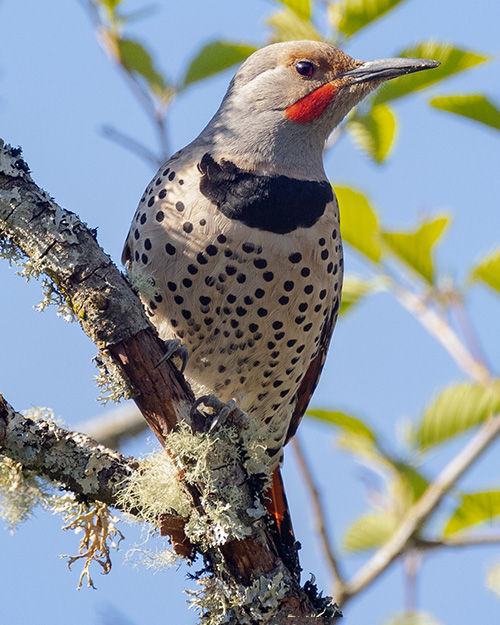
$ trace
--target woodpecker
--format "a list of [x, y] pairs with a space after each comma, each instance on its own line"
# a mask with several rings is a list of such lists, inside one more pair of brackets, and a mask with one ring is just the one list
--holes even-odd
[[259, 424], [274, 475], [271, 509], [280, 526], [288, 512], [278, 468], [284, 444], [293, 436], [316, 387], [323, 366], [340, 305], [343, 265], [338, 204], [323, 167], [323, 150], [329, 135], [355, 105], [386, 80], [440, 65], [435, 61], [401, 58], [363, 62], [354, 59], [336, 47], [315, 40], [270, 44], [251, 55], [234, 76], [217, 112], [197, 138], [163, 164], [142, 196], [125, 244], [122, 259], [162, 339], [180, 341], [188, 351], [186, 375], [198, 393], [215, 395], [224, 402], [232, 400]]

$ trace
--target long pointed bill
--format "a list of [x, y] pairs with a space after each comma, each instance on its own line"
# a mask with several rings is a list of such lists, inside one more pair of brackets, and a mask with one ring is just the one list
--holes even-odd
[[440, 63], [436, 61], [423, 59], [401, 58], [390, 58], [388, 59], [382, 59], [364, 62], [358, 67], [344, 73], [339, 77], [347, 77], [352, 78], [355, 83], [367, 82], [374, 80], [389, 80], [404, 75], [424, 70], [438, 67]]

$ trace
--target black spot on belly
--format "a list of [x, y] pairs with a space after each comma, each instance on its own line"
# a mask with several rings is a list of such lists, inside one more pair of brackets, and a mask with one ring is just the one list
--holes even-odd
[[200, 191], [206, 197], [229, 219], [240, 221], [250, 227], [281, 234], [289, 233], [300, 227], [308, 228], [313, 226], [323, 214], [327, 204], [333, 200], [333, 192], [330, 184], [325, 181], [320, 182], [299, 180], [283, 176], [259, 176], [241, 170], [231, 162], [223, 160], [218, 164], [209, 153], [205, 153], [199, 165], [199, 169], [202, 174], [200, 181]]

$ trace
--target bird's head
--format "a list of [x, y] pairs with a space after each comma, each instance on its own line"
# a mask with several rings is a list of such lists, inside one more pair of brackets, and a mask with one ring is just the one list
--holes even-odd
[[[429, 60], [404, 58], [394, 58], [371, 61], [361, 61], [354, 59], [336, 47], [318, 41], [297, 41], [273, 44], [257, 51], [246, 60], [233, 79], [219, 110], [208, 126], [213, 136], [226, 154], [251, 156], [259, 169], [271, 162], [280, 167], [280, 160], [285, 159], [289, 166], [295, 160], [313, 159], [317, 168], [318, 155], [320, 161], [325, 140], [351, 109], [383, 82], [407, 74], [439, 66], [439, 62]], [[253, 168], [253, 163], [246, 163], [247, 167]]]

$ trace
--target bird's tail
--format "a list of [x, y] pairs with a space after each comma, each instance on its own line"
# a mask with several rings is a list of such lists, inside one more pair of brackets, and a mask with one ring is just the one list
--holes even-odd
[[281, 471], [278, 466], [273, 472], [271, 486], [265, 494], [265, 505], [268, 512], [275, 522], [276, 528], [276, 544], [279, 549], [281, 557], [290, 570], [296, 573], [296, 568], [298, 567], [297, 548], [289, 509], [285, 493], [283, 480], [281, 475]]

